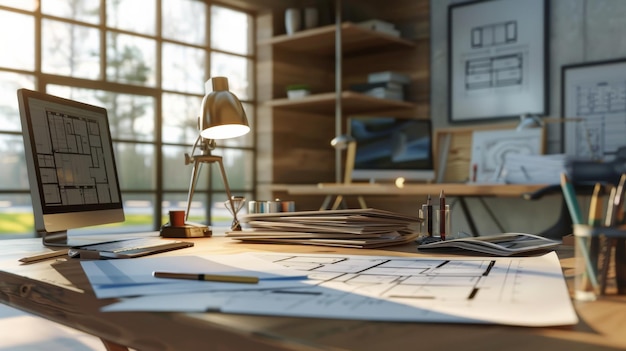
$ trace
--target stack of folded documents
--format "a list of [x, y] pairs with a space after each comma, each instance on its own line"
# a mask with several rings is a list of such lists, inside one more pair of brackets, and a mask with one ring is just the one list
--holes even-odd
[[417, 225], [422, 219], [414, 217], [377, 209], [347, 209], [346, 210], [310, 211], [251, 214], [243, 216], [240, 220], [245, 229], [241, 231], [226, 232], [228, 237], [247, 242], [298, 244], [362, 248], [372, 248], [400, 244], [413, 241], [418, 237]]

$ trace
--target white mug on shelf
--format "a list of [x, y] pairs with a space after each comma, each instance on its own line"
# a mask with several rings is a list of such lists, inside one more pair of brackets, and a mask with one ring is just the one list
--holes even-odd
[[300, 9], [296, 8], [289, 8], [285, 10], [285, 25], [286, 33], [290, 35], [301, 29], [301, 13]]

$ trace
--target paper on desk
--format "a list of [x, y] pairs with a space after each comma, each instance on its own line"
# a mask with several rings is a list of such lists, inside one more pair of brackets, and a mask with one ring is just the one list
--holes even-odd
[[[218, 290], [238, 290], [292, 287], [295, 281], [308, 278], [306, 272], [293, 270], [266, 260], [262, 260], [250, 254], [236, 254], [234, 255], [216, 255], [209, 258], [194, 256], [169, 256], [161, 257], [155, 256], [140, 258], [112, 260], [81, 261], [81, 265], [92, 286], [97, 297], [103, 298], [163, 294], [197, 291]], [[254, 276], [260, 279], [259, 284], [245, 284], [156, 278], [152, 275], [156, 271], [163, 271], [179, 273], [236, 275], [243, 276]]]
[[540, 327], [576, 324], [578, 320], [571, 301], [556, 254], [552, 252], [542, 256], [529, 257], [406, 257], [294, 254], [262, 254], [264, 259], [309, 272], [309, 281], [299, 281], [300, 288], [247, 291], [177, 294], [132, 298], [104, 307], [102, 311], [176, 311], [193, 312], [218, 311], [229, 313], [385, 321], [499, 324]]

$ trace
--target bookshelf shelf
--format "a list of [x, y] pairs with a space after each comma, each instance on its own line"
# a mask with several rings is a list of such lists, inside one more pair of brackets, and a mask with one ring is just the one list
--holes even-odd
[[[342, 105], [343, 108], [351, 113], [368, 113], [396, 109], [407, 109], [416, 106], [412, 102], [383, 99], [373, 97], [363, 94], [350, 91], [345, 91], [341, 93]], [[268, 106], [276, 108], [305, 111], [313, 113], [328, 114], [334, 113], [336, 101], [336, 94], [332, 92], [311, 95], [300, 99], [277, 99], [267, 102]]]
[[[336, 25], [329, 25], [313, 29], [297, 32], [291, 35], [279, 35], [260, 43], [262, 45], [271, 45], [275, 48], [301, 52], [314, 53], [323, 56], [331, 56], [335, 54], [335, 37]], [[342, 52], [345, 54], [354, 54], [374, 49], [380, 50], [386, 47], [411, 48], [416, 45], [414, 42], [387, 34], [364, 28], [350, 22], [346, 22], [341, 25], [342, 39]]]

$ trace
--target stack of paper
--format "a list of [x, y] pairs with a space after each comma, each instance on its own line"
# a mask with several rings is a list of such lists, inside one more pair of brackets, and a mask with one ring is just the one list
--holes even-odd
[[420, 222], [420, 218], [374, 209], [349, 209], [345, 210], [321, 211], [310, 211], [252, 214], [241, 217], [241, 222], [247, 228], [243, 231], [228, 232], [227, 236], [236, 239], [249, 242], [281, 243], [366, 248], [388, 246], [413, 241], [418, 235], [417, 230], [411, 227]]

